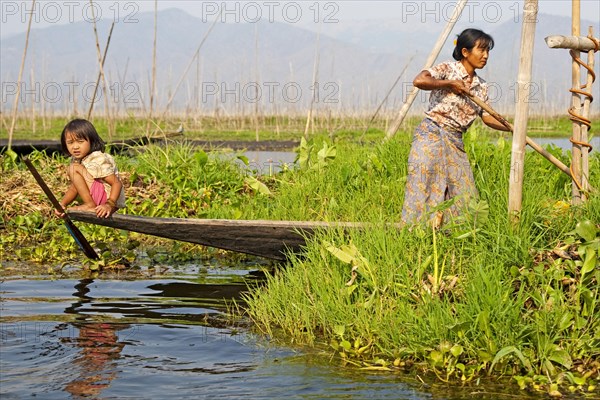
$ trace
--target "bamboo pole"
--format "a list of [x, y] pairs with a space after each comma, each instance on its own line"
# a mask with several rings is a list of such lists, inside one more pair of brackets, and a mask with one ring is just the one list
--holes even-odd
[[[581, 142], [581, 123], [572, 118], [572, 159], [571, 166], [573, 175], [577, 182], [581, 182], [581, 154], [582, 156], [581, 145], [576, 142]], [[572, 36], [580, 36], [580, 0], [572, 0]], [[580, 65], [574, 60], [580, 56], [579, 50], [572, 50], [573, 59], [572, 64], [572, 89], [578, 90], [580, 85]], [[575, 91], [571, 90], [572, 94], [572, 105], [569, 113], [579, 115], [581, 112], [581, 99], [579, 94]], [[572, 188], [572, 200], [573, 204], [578, 204], [582, 202], [580, 187], [573, 181]]]
[[370, 119], [367, 124], [362, 134], [359, 139], [361, 143], [371, 124], [374, 120], [380, 110], [388, 99], [393, 90], [396, 86], [406, 71], [413, 59], [415, 55], [412, 55], [394, 83], [387, 93], [382, 101], [379, 105]]
[[[34, 12], [29, 13], [29, 19], [24, 49], [22, 57], [21, 64], [17, 81], [17, 89], [13, 105], [13, 109], [10, 128], [9, 127], [7, 149], [9, 150], [11, 149], [14, 130], [16, 123], [18, 109], [18, 105], [20, 98], [22, 78], [26, 57], [31, 27]], [[32, 10], [34, 10], [35, 4], [35, 0], [32, 0]]]
[[[533, 148], [533, 149], [544, 157], [567, 175], [572, 178], [571, 172], [568, 166], [567, 166], [545, 149], [535, 142], [528, 136], [526, 136], [526, 144]], [[494, 110], [486, 103], [481, 100], [475, 96], [470, 94], [466, 94], [470, 99], [480, 107], [487, 112], [512, 132], [514, 133], [514, 128], [503, 116], [499, 114]]]
[[[96, 49], [97, 57], [99, 65], [100, 75], [102, 77], [102, 81], [104, 92], [104, 100], [106, 116], [108, 121], [108, 134], [109, 140], [112, 140], [112, 136], [114, 131], [113, 126], [113, 122], [111, 118], [110, 107], [108, 100], [108, 95], [109, 93], [103, 66], [103, 59], [102, 54], [99, 43], [99, 40], [96, 23], [96, 19], [94, 13], [94, 7], [93, 0], [90, 0], [91, 10], [93, 25], [93, 29], [95, 37]], [[96, 101], [93, 98], [92, 101]]]
[[[200, 50], [217, 23], [221, 18], [221, 13], [215, 19], [209, 29], [204, 36], [196, 50], [195, 54], [191, 58], [186, 67], [175, 88], [170, 95], [164, 110], [161, 117], [161, 120], [165, 118], [168, 112], [170, 106], [181, 84], [185, 78], [189, 70], [195, 59], [199, 56]], [[159, 126], [161, 121], [159, 119], [157, 126]]]
[[308, 132], [310, 126], [311, 128], [313, 121], [313, 116], [312, 118], [314, 104], [316, 95], [318, 92], [317, 84], [318, 86], [317, 80], [319, 64], [319, 54], [320, 56], [319, 48], [321, 29], [321, 25], [319, 25], [319, 30], [317, 34], [315, 50], [315, 55], [313, 68], [312, 87], [312, 96], [307, 116], [303, 137], [308, 140]]
[[[94, 90], [90, 105], [87, 116], [87, 119], [90, 120], [95, 102], [96, 97], [99, 84], [102, 76], [101, 71], [99, 71]], [[107, 53], [111, 38], [115, 22], [113, 21], [110, 29], [105, 49], [102, 58], [101, 64], [104, 65], [106, 59]]]
[[522, 198], [527, 123], [529, 105], [528, 102], [532, 67], [536, 22], [537, 18], [538, 4], [538, 0], [526, 0], [524, 4], [520, 51], [520, 58], [517, 82], [517, 102], [516, 107], [514, 132], [512, 144], [508, 210], [510, 215], [514, 218], [513, 222], [516, 222], [522, 206]]
[[[596, 46], [594, 41], [588, 37], [578, 36], [571, 36], [553, 35], [545, 38], [545, 42], [546, 42], [549, 48], [553, 48], [572, 49], [576, 50], [585, 51], [595, 50]], [[589, 35], [593, 38], [593, 33]]]
[[[426, 61], [422, 69], [423, 70], [430, 68], [434, 63], [454, 26], [460, 17], [465, 6], [468, 0], [460, 0], [455, 9], [453, 14], [445, 28], [440, 35], [432, 51]], [[396, 119], [386, 133], [385, 139], [387, 140], [391, 138], [395, 135], [407, 114], [417, 95], [419, 89], [417, 87], [413, 87], [402, 107]]]
[[151, 120], [153, 115], [153, 111], [154, 97], [156, 85], [156, 60], [157, 38], [157, 0], [155, 0], [154, 25], [153, 53], [152, 64], [152, 76], [150, 92], [150, 100], [148, 117], [146, 127], [146, 135], [149, 135]]

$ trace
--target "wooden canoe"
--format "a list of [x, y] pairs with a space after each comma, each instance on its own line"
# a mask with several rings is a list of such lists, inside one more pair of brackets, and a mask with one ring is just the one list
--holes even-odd
[[305, 239], [319, 229], [342, 228], [353, 228], [362, 227], [360, 223], [340, 222], [336, 223], [297, 221], [248, 220], [161, 218], [116, 214], [107, 219], [97, 217], [93, 212], [75, 211], [68, 211], [68, 215], [73, 220], [156, 236], [170, 239], [194, 243], [231, 251], [254, 255], [276, 260], [286, 260], [287, 254], [300, 252], [305, 244]]

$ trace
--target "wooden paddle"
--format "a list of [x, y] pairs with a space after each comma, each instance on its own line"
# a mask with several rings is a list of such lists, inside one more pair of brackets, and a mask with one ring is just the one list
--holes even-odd
[[95, 251], [77, 227], [73, 223], [67, 214], [66, 214], [64, 209], [44, 181], [41, 176], [31, 162], [27, 157], [22, 157], [22, 159], [40, 186], [55, 208], [60, 212], [64, 214], [63, 219], [66, 226], [69, 232], [75, 241], [88, 258], [95, 260], [99, 260], [99, 257]]
[[[531, 139], [529, 136], [526, 136], [526, 143], [562, 171], [575, 181], [575, 179], [569, 167], [568, 167], [553, 155]], [[487, 112], [513, 133], [514, 133], [514, 128], [505, 118], [480, 99], [470, 93], [466, 93], [466, 96], [485, 111]]]

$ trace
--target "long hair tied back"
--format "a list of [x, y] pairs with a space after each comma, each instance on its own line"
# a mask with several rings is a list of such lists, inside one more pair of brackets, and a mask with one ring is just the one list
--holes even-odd
[[470, 28], [466, 29], [459, 34], [457, 39], [455, 48], [452, 55], [455, 60], [459, 61], [463, 59], [462, 50], [464, 47], [470, 51], [476, 46], [486, 48], [490, 51], [494, 46], [494, 41], [492, 37], [488, 34], [482, 31], [477, 29]]

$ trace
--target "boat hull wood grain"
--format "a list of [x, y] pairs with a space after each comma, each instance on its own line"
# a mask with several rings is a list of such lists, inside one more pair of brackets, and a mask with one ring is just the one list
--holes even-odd
[[342, 222], [336, 223], [297, 221], [202, 219], [161, 218], [116, 214], [106, 219], [96, 217], [94, 212], [74, 211], [68, 211], [68, 215], [73, 220], [156, 236], [170, 239], [193, 243], [231, 251], [244, 253], [282, 261], [286, 259], [288, 254], [301, 252], [307, 238], [319, 229], [345, 228], [359, 228], [363, 224]]

